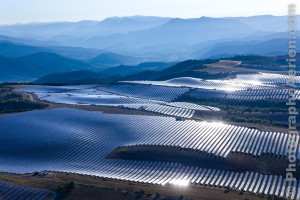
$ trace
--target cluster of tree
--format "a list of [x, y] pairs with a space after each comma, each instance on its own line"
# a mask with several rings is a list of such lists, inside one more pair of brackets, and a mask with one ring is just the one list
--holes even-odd
[[29, 100], [23, 98], [22, 95], [17, 94], [13, 93], [10, 93], [0, 98], [0, 113], [4, 113], [21, 112], [33, 110], [38, 109], [43, 109], [47, 107], [47, 105], [39, 103], [29, 101]]
[[56, 199], [58, 200], [62, 200], [64, 199], [71, 194], [71, 192], [74, 187], [74, 182], [71, 181], [70, 183], [63, 185], [58, 186], [58, 188], [56, 190], [57, 195]]
[[[288, 121], [283, 121], [279, 118], [271, 114], [280, 113], [288, 113], [288, 108], [285, 100], [247, 100], [225, 99], [221, 100], [217, 98], [200, 98], [194, 97], [188, 94], [185, 94], [178, 98], [177, 101], [183, 101], [203, 105], [215, 106], [227, 112], [226, 120], [230, 121], [239, 122], [243, 122], [257, 124], [261, 124], [269, 126], [281, 127], [288, 128]], [[254, 112], [259, 113], [267, 113], [271, 115], [269, 117], [265, 116], [264, 118], [255, 117], [247, 115]]]
[[222, 99], [222, 101], [221, 102], [219, 98], [200, 98], [192, 96], [188, 94], [186, 94], [181, 96], [176, 100], [180, 101], [184, 101], [198, 104], [202, 104], [211, 106], [215, 106], [220, 108], [228, 112], [228, 113], [245, 112], [260, 112], [265, 113], [288, 112], [288, 108], [286, 105], [286, 101], [282, 100], [273, 100], [269, 99], [265, 100], [249, 100], [227, 99]]
[[259, 124], [268, 126], [272, 126], [279, 127], [288, 128], [288, 123], [277, 121], [270, 120], [268, 119], [264, 119], [253, 117], [248, 117], [234, 116], [229, 117], [230, 121], [239, 122], [244, 122], [248, 123]]
[[270, 57], [255, 55], [239, 55], [232, 58], [230, 59], [234, 60], [243, 61], [238, 67], [243, 68], [253, 69], [264, 70], [279, 71], [286, 70], [286, 66], [287, 64], [285, 60], [284, 58], [284, 60], [280, 57]]

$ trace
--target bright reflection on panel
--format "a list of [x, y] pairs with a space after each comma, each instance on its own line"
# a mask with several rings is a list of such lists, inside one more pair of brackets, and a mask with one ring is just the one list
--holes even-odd
[[218, 121], [214, 121], [209, 124], [211, 124], [218, 127], [226, 125], [222, 122]]
[[234, 91], [237, 91], [238, 89], [237, 88], [227, 87], [222, 89], [225, 91], [232, 92]]
[[[220, 86], [214, 89], [227, 91], [230, 92], [241, 90], [245, 90], [247, 88], [254, 86], [263, 86], [264, 84], [257, 80], [242, 80], [233, 79], [229, 80], [207, 80], [207, 82], [215, 83], [216, 84]], [[223, 87], [220, 87], [221, 86]]]
[[178, 186], [180, 186], [185, 187], [189, 185], [189, 181], [181, 179], [173, 179], [175, 180], [171, 180], [170, 183], [171, 184]]
[[252, 85], [264, 85], [262, 82], [254, 80], [245, 80], [247, 81], [243, 81], [245, 82]]

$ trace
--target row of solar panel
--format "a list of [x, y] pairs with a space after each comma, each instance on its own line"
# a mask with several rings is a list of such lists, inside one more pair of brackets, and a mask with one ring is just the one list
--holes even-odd
[[50, 198], [55, 199], [55, 193], [54, 193], [51, 191], [42, 189], [27, 187], [17, 185], [9, 183], [4, 182], [0, 182], [0, 199], [7, 200], [43, 200], [47, 198], [49, 199]]
[[[107, 167], [103, 166], [104, 173], [103, 176], [108, 178], [122, 180], [144, 183], [157, 184], [163, 185], [167, 184], [184, 185], [192, 184], [217, 187], [223, 187], [238, 191], [242, 191], [259, 194], [270, 195], [294, 199], [300, 199], [300, 186], [299, 182], [288, 181], [281, 176], [264, 174], [246, 171], [247, 172], [236, 172], [213, 169], [209, 169], [183, 165], [178, 163], [148, 162], [134, 161], [130, 163], [130, 167], [126, 166], [122, 171], [121, 168], [125, 166], [120, 163], [118, 168], [108, 165]], [[288, 187], [293, 187], [297, 189], [292, 193], [286, 192]]]
[[157, 100], [166, 101], [171, 101], [175, 99], [179, 96], [188, 91], [188, 88], [181, 88], [157, 86], [137, 85], [107, 85], [105, 86], [98, 86], [97, 89], [103, 91], [108, 92], [114, 94], [132, 97]]
[[[233, 152], [257, 156], [268, 154], [276, 156], [287, 156], [287, 146], [292, 139], [294, 141], [296, 148], [296, 153], [297, 159], [300, 159], [299, 138], [298, 134], [290, 137], [289, 134], [274, 132], [264, 132], [244, 127], [222, 124], [218, 124], [202, 122], [202, 123], [191, 121], [186, 121], [184, 125], [180, 125], [180, 123], [173, 124], [171, 129], [167, 132], [158, 129], [156, 132], [151, 131], [151, 135], [146, 129], [141, 135], [141, 138], [134, 144], [145, 145], [176, 146], [188, 149], [194, 149], [220, 157], [226, 158], [229, 153]], [[157, 120], [156, 122], [158, 127], [163, 123], [167, 122], [162, 120]], [[184, 127], [184, 130], [180, 128]]]
[[193, 88], [205, 89], [214, 90], [212, 89], [224, 91], [232, 90], [230, 91], [239, 90], [245, 90], [249, 89], [256, 90], [269, 89], [274, 88], [274, 86], [259, 84], [254, 84], [251, 82], [244, 82], [241, 80], [205, 80], [194, 78], [188, 77], [185, 77], [181, 78], [177, 78], [166, 81], [127, 81], [123, 83], [128, 83], [140, 85], [146, 85], [149, 87], [157, 87], [162, 86], [172, 88], [176, 87], [178, 88], [182, 87]]
[[189, 118], [193, 117], [195, 111], [193, 110], [182, 108], [175, 107], [162, 105], [156, 104], [148, 105], [143, 106], [144, 110], [165, 114], [167, 115], [180, 117]]
[[[191, 92], [191, 95], [200, 98], [221, 98], [236, 99], [253, 100], [264, 99], [268, 99], [285, 100], [289, 98], [288, 90], [284, 89], [270, 90], [258, 90], [228, 91], [207, 90], [205, 89], [196, 89]], [[298, 99], [300, 99], [300, 91], [296, 89], [295, 95], [294, 93], [293, 98]]]
[[[16, 172], [23, 172], [28, 169], [38, 171], [46, 167], [50, 170], [67, 171], [81, 173], [94, 174], [98, 176], [157, 184], [180, 183], [210, 184], [211, 180], [220, 181], [217, 185], [235, 187], [238, 181], [241, 183], [246, 182], [243, 187], [248, 191], [259, 192], [264, 191], [266, 186], [260, 186], [256, 189], [257, 185], [268, 184], [270, 178], [256, 173], [244, 180], [245, 176], [234, 172], [224, 172], [216, 170], [203, 169], [178, 163], [146, 161], [126, 160], [109, 160], [105, 157], [114, 149], [119, 146], [144, 144], [145, 145], [162, 145], [196, 149], [219, 156], [225, 157], [232, 151], [243, 153], [251, 152], [260, 155], [267, 153], [274, 155], [287, 155], [287, 146], [290, 140], [295, 140], [296, 154], [299, 160], [299, 136], [290, 137], [286, 134], [278, 133], [263, 132], [253, 129], [219, 123], [198, 122], [190, 120], [178, 121], [170, 117], [144, 116], [107, 114], [70, 109], [54, 109], [29, 112], [16, 115], [11, 115], [1, 118], [0, 127], [4, 134], [0, 134], [0, 157], [7, 166], [0, 165], [0, 170], [12, 170]], [[278, 195], [280, 196], [284, 184], [276, 182], [273, 192], [276, 196], [278, 187]], [[269, 184], [272, 189], [273, 182]]]
[[[235, 80], [244, 81], [258, 81], [262, 83], [271, 84], [285, 84], [290, 77], [289, 75], [280, 74], [264, 73], [254, 73], [250, 74], [238, 74]], [[295, 82], [300, 83], [300, 77], [298, 76], [295, 81]]]

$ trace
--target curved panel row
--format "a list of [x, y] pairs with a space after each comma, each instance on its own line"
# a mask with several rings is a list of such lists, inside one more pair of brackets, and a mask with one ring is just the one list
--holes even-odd
[[[202, 151], [217, 157], [225, 158], [232, 152], [256, 156], [260, 156], [268, 154], [275, 156], [287, 156], [287, 144], [293, 139], [296, 149], [296, 157], [300, 160], [299, 136], [295, 135], [291, 138], [289, 134], [273, 132], [264, 132], [254, 129], [243, 127], [219, 123], [199, 122], [191, 120], [178, 121], [174, 118], [168, 117], [148, 116], [105, 114], [97, 112], [92, 112], [70, 109], [52, 109], [54, 110], [37, 111], [10, 116], [5, 116], [0, 119], [0, 128], [4, 131], [0, 135], [0, 158], [5, 159], [19, 157], [30, 160], [52, 158], [49, 160], [56, 158], [54, 154], [55, 152], [59, 155], [57, 158], [67, 161], [75, 156], [87, 162], [88, 157], [82, 157], [80, 153], [87, 152], [97, 152], [98, 159], [102, 159], [118, 146], [148, 145], [180, 147], [187, 151], [192, 150]], [[12, 149], [10, 140], [19, 145]], [[94, 163], [95, 159], [88, 161]]]
[[51, 191], [42, 189], [27, 187], [17, 185], [9, 183], [4, 182], [0, 182], [0, 199], [7, 200], [40, 200], [49, 199], [51, 196], [53, 200], [54, 198], [55, 200], [55, 194]]
[[[200, 89], [196, 89], [191, 92], [192, 96], [200, 98], [225, 98], [230, 99], [251, 100], [260, 100], [264, 99], [277, 100], [287, 100], [289, 97], [289, 91], [286, 89], [279, 89], [259, 90], [251, 90], [231, 91], [220, 91], [214, 90]], [[296, 90], [294, 96], [295, 99], [300, 99], [300, 90]]]
[[232, 91], [237, 90], [258, 89], [269, 89], [275, 87], [270, 85], [265, 85], [259, 82], [253, 81], [233, 80], [235, 79], [223, 80], [205, 80], [196, 78], [186, 77], [182, 77], [180, 78], [176, 78], [165, 81], [125, 81], [125, 83], [131, 83], [139, 85], [150, 85], [157, 86], [178, 87], [182, 87], [195, 88], [204, 89], [217, 90]]
[[[252, 81], [256, 81], [267, 84], [286, 84], [287, 80], [291, 77], [290, 76], [282, 74], [266, 73], [258, 73], [254, 74], [238, 74], [235, 80], [234, 78], [233, 80], [247, 81], [251, 80]], [[298, 76], [295, 81], [298, 85], [300, 82], [300, 77]]]
[[108, 92], [114, 94], [133, 97], [158, 100], [165, 101], [171, 101], [175, 99], [179, 96], [183, 94], [189, 90], [186, 88], [166, 87], [161, 86], [141, 85], [101, 85], [103, 86], [98, 86], [97, 89], [103, 91]]
[[[294, 199], [300, 199], [300, 188], [299, 181], [287, 181], [283, 176], [264, 174], [246, 171], [247, 172], [239, 172], [202, 168], [182, 165], [178, 163], [147, 162], [134, 161], [131, 165], [129, 169], [125, 168], [123, 173], [119, 171], [114, 167], [110, 168], [109, 167], [105, 173], [105, 177], [113, 179], [123, 180], [144, 183], [159, 184], [163, 185], [167, 184], [182, 185], [194, 184], [215, 187], [227, 188], [238, 191], [243, 191], [257, 194], [270, 195]], [[293, 187], [297, 190], [292, 194], [287, 192], [287, 187]]]
[[[170, 117], [114, 115], [71, 109], [55, 109], [49, 110], [35, 111], [0, 117], [0, 127], [1, 131], [0, 138], [0, 171], [9, 171], [22, 173], [36, 171], [49, 170], [71, 172], [94, 175], [111, 178], [158, 184], [188, 184], [211, 185], [241, 189], [256, 193], [269, 193], [278, 196], [285, 196], [285, 189], [290, 183], [285, 182], [282, 177], [248, 172], [239, 172], [223, 171], [215, 169], [204, 169], [179, 163], [127, 160], [109, 160], [105, 157], [118, 146], [143, 145], [160, 145], [180, 147], [190, 149], [197, 149], [218, 156], [226, 157], [232, 151], [246, 154], [259, 155], [269, 153], [273, 155], [287, 155], [286, 148], [289, 140], [293, 139], [296, 144], [296, 153], [299, 160], [299, 135], [289, 138], [287, 134], [263, 132], [254, 129], [218, 123], [198, 122], [189, 120], [183, 121], [178, 121]], [[297, 182], [296, 187], [299, 187]]]

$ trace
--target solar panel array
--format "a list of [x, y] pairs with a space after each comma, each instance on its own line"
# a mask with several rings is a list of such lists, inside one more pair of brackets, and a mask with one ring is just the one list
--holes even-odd
[[[286, 84], [286, 83], [290, 77], [289, 76], [289, 75], [280, 74], [266, 73], [253, 73], [251, 74], [238, 74], [236, 78], [234, 80], [244, 81], [248, 81], [250, 80], [254, 81], [258, 81], [265, 84]], [[300, 76], [296, 77], [295, 82], [299, 84], [300, 82]]]
[[[289, 93], [288, 89], [278, 89], [258, 90], [248, 90], [228, 91], [215, 90], [199, 89], [194, 89], [190, 94], [195, 97], [202, 98], [225, 98], [230, 99], [251, 100], [259, 100], [266, 99], [281, 100], [285, 100], [289, 98]], [[300, 99], [300, 90], [296, 90], [294, 96], [295, 99]]]
[[168, 105], [177, 107], [189, 109], [202, 111], [205, 110], [209, 111], [211, 110], [216, 111], [220, 111], [220, 109], [215, 107], [209, 106], [201, 105], [185, 102], [170, 102], [172, 103], [168, 103]]
[[33, 86], [20, 88], [21, 91], [35, 93], [46, 93], [61, 92], [65, 92], [73, 90], [84, 90], [89, 89], [95, 87], [95, 85], [74, 85], [72, 86]]
[[[203, 98], [226, 98], [230, 99], [251, 100], [273, 99], [276, 100], [285, 100], [289, 98], [288, 90], [280, 86], [285, 85], [290, 76], [286, 75], [278, 74], [260, 73], [255, 74], [238, 74], [236, 78], [227, 80], [205, 80], [194, 78], [187, 77], [177, 78], [165, 81], [126, 81], [130, 83], [141, 84], [147, 84], [163, 86], [176, 87], [184, 87], [197, 88], [192, 91], [191, 95], [196, 97]], [[300, 90], [296, 90], [294, 97], [296, 99], [300, 99]], [[299, 86], [300, 80], [299, 75], [296, 79], [296, 82]]]
[[117, 106], [125, 104], [143, 104], [160, 103], [159, 101], [155, 101], [147, 99], [133, 98], [124, 96], [114, 95], [86, 95], [82, 94], [76, 95], [78, 94], [58, 93], [54, 93], [48, 94], [40, 93], [38, 95], [40, 99], [52, 102], [70, 104], [76, 104], [97, 105], [103, 105], [112, 106], [116, 105]]
[[[226, 188], [232, 189], [232, 190], [249, 192], [257, 194], [270, 195], [294, 199], [300, 199], [300, 186], [299, 181], [292, 183], [283, 178], [283, 176], [262, 174], [247, 171], [245, 172], [236, 172], [205, 168], [201, 168], [190, 166], [185, 166], [177, 163], [173, 163], [135, 162], [131, 164], [137, 167], [131, 167], [124, 176], [124, 172], [117, 175], [112, 171], [116, 168], [110, 168], [111, 174], [107, 178], [126, 180], [144, 183], [160, 184], [163, 185], [168, 184], [183, 185], [192, 184]], [[295, 193], [291, 195], [285, 191], [290, 186], [294, 186], [296, 189]]]
[[26, 187], [13, 184], [12, 183], [0, 182], [0, 199], [7, 200], [41, 200], [48, 199], [50, 198], [55, 199], [55, 193], [51, 191], [37, 188]]
[[231, 91], [237, 90], [258, 89], [268, 89], [274, 87], [269, 85], [264, 85], [258, 82], [249, 81], [247, 82], [239, 80], [206, 80], [188, 77], [184, 77], [180, 78], [176, 78], [165, 81], [126, 81], [125, 83], [139, 84], [144, 85], [162, 86], [169, 87], [179, 87], [198, 88], [214, 90], [220, 90]]
[[[25, 172], [48, 170], [80, 173], [121, 180], [164, 185], [168, 184], [183, 185], [192, 184], [226, 188], [230, 188], [234, 190], [274, 196], [288, 198], [287, 188], [291, 186], [297, 188], [296, 194], [291, 195], [290, 199], [300, 199], [300, 185], [299, 181], [293, 183], [286, 180], [283, 176], [245, 171], [231, 171], [187, 165], [179, 162], [168, 162], [129, 160], [113, 160], [105, 159], [107, 155], [116, 148], [121, 146], [132, 147], [155, 147], [159, 151], [171, 146], [186, 152], [196, 152], [211, 159], [222, 160], [226, 159], [231, 153], [254, 157], [268, 156], [283, 162], [288, 155], [287, 148], [290, 140], [295, 141], [297, 162], [300, 160], [300, 139], [298, 135], [291, 136], [285, 133], [262, 131], [256, 129], [219, 123], [199, 122], [189, 120], [179, 121], [171, 117], [115, 115], [69, 109], [55, 109], [44, 111], [36, 111], [7, 116], [0, 118], [0, 164], [0, 171]], [[39, 86], [21, 89], [25, 91], [35, 93], [41, 99], [58, 103], [113, 106], [121, 106], [133, 109], [139, 109], [178, 117], [191, 118], [197, 110], [204, 111], [219, 111], [219, 108], [182, 102], [172, 102], [181, 95], [189, 91], [192, 96], [203, 98], [222, 98], [247, 100], [270, 99], [288, 99], [288, 90], [274, 85], [286, 83], [288, 76], [282, 75], [261, 73], [259, 74], [242, 74], [231, 80], [204, 80], [192, 78], [178, 78], [165, 81], [141, 81], [129, 82], [133, 84], [97, 85], [65, 86]], [[36, 199], [43, 199], [54, 194], [52, 192], [18, 186], [10, 187], [6, 183], [0, 183], [0, 199], [23, 199], [21, 197]], [[300, 99], [300, 93], [297, 89], [295, 99]]]
[[172, 88], [168, 87], [144, 85], [97, 85], [99, 86], [93, 85], [75, 85], [73, 86], [37, 86], [21, 88], [20, 90], [25, 92], [38, 93], [65, 93], [78, 95], [82, 94], [83, 95], [116, 95], [128, 97], [132, 97], [145, 99], [149, 99], [163, 101], [171, 101], [173, 100], [182, 94], [189, 90], [186, 88], [178, 88], [174, 87]]
[[[202, 122], [186, 121], [187, 122], [173, 124], [169, 133], [162, 135], [163, 130], [152, 133], [152, 131], [144, 131], [145, 138], [144, 136], [136, 143], [139, 145], [154, 145], [158, 148], [161, 146], [171, 146], [180, 147], [190, 151], [191, 149], [200, 151], [206, 154], [211, 154], [217, 158], [220, 157], [225, 158], [232, 152], [256, 156], [261, 156], [267, 154], [278, 156], [287, 156], [287, 145], [290, 140], [291, 139], [295, 140], [296, 148], [296, 153], [297, 159], [300, 159], [299, 139], [298, 135], [290, 139], [288, 134], [273, 132], [264, 132], [244, 127], [222, 124]], [[161, 126], [166, 122], [157, 120], [157, 125]]]
[[201, 111], [220, 111], [220, 109], [216, 107], [200, 105], [190, 103], [182, 102], [172, 102], [170, 103], [159, 103], [155, 104], [151, 103], [147, 104], [126, 104], [122, 105], [122, 106], [135, 109], [144, 110], [152, 112], [159, 113], [167, 115], [172, 116], [187, 118], [192, 118], [195, 113], [196, 110]]
[[[107, 89], [108, 86], [97, 86], [96, 88], [93, 84], [92, 88], [85, 87], [85, 89], [76, 88], [76, 86], [70, 86], [66, 87], [62, 86], [41, 86], [26, 88], [21, 89], [22, 91], [35, 93], [39, 99], [44, 100], [51, 102], [67, 104], [73, 104], [93, 105], [102, 106], [123, 107], [135, 109], [142, 109], [144, 110], [158, 113], [172, 116], [189, 118], [193, 117], [195, 110], [220, 111], [220, 109], [215, 107], [198, 105], [190, 103], [178, 102], [170, 102], [158, 100], [147, 98], [156, 94], [154, 93], [160, 93], [160, 99], [167, 99], [174, 98], [183, 92], [187, 91], [187, 89], [182, 90], [181, 88], [174, 88], [169, 93], [164, 91], [170, 89], [165, 87], [157, 87], [154, 91], [153, 86], [142, 86], [144, 90], [148, 93], [148, 89], [153, 90], [152, 95], [150, 91], [150, 93], [146, 95], [141, 93], [140, 95], [134, 94], [131, 96], [125, 96], [124, 93], [128, 94], [128, 86], [113, 85], [109, 85], [110, 92], [103, 91], [103, 87]], [[121, 88], [125, 87], [124, 92], [119, 92], [115, 95], [116, 91], [110, 91], [116, 86], [118, 91]], [[136, 86], [130, 86], [129, 88], [133, 87], [141, 88]], [[133, 97], [136, 96], [144, 96], [143, 98], [139, 97]], [[165, 98], [162, 96], [166, 94]], [[99, 88], [101, 87], [101, 91]]]
[[[274, 181], [276, 176], [247, 172], [219, 171], [215, 169], [206, 169], [175, 162], [163, 162], [128, 160], [109, 160], [105, 157], [118, 146], [149, 145], [183, 147], [186, 151], [197, 150], [209, 153], [216, 156], [225, 158], [232, 151], [244, 154], [260, 155], [268, 153], [275, 155], [286, 155], [286, 147], [288, 138], [288, 134], [262, 132], [254, 129], [218, 123], [198, 122], [189, 120], [178, 121], [170, 117], [144, 116], [135, 116], [119, 115], [70, 109], [54, 109], [22, 113], [0, 117], [0, 127], [2, 131], [0, 135], [0, 171], [8, 171], [22, 173], [26, 172], [47, 170], [62, 171], [95, 175], [103, 177], [157, 184], [190, 184], [209, 185], [242, 189], [256, 193], [273, 193], [277, 196], [285, 195], [284, 182]], [[299, 160], [299, 136], [295, 136], [297, 155]], [[278, 176], [276, 180], [283, 179]]]
[[155, 104], [150, 105], [152, 104], [143, 106], [143, 109], [148, 111], [160, 113], [172, 116], [182, 117], [187, 118], [192, 118], [195, 112], [194, 110], [183, 108], [172, 106], [170, 106]]
[[[196, 78], [188, 77], [184, 77], [176, 78], [164, 81], [124, 81], [128, 83], [144, 84], [148, 84], [164, 86], [181, 87], [183, 86], [186, 87], [209, 89], [229, 90], [228, 89], [234, 90], [257, 89], [265, 89], [273, 85], [285, 85], [290, 78], [290, 76], [286, 74], [262, 73], [249, 73], [247, 74], [237, 74], [236, 78], [225, 80], [206, 80]], [[300, 76], [295, 77], [295, 82], [298, 86], [300, 83]]]
[[[114, 126], [106, 128], [100, 126], [94, 127], [97, 125], [89, 123], [96, 122], [100, 125], [105, 124], [119, 124], [123, 127], [123, 123], [129, 124], [120, 129], [121, 133], [127, 134], [134, 138], [128, 142], [124, 142], [123, 140], [117, 141], [120, 144], [111, 144], [114, 148], [120, 145], [144, 145], [167, 146], [180, 147], [188, 151], [192, 149], [211, 154], [217, 158], [225, 158], [232, 152], [257, 156], [261, 156], [265, 154], [269, 154], [279, 156], [287, 156], [288, 134], [273, 132], [265, 132], [250, 128], [225, 124], [220, 123], [200, 122], [191, 120], [179, 121], [171, 117], [145, 116], [141, 116], [106, 114], [102, 114], [95, 112], [84, 112], [78, 116], [79, 120], [71, 118], [78, 122], [80, 126], [72, 124], [72, 130], [77, 126], [77, 131], [82, 130], [81, 124], [89, 124], [93, 128], [92, 131], [96, 130], [104, 134], [106, 130], [110, 134], [114, 133]], [[76, 113], [80, 111], [64, 109], [56, 109], [49, 112], [56, 116], [60, 111], [67, 114], [68, 118], [62, 118], [63, 121], [68, 120], [70, 113]], [[297, 159], [300, 159], [299, 136], [293, 136], [296, 143], [296, 153]], [[34, 121], [30, 121], [30, 118], [23, 121], [29, 124], [37, 125]], [[42, 118], [47, 117], [42, 114]], [[47, 121], [42, 121], [47, 125]], [[58, 125], [59, 128], [64, 125]], [[93, 120], [92, 116], [96, 117]], [[66, 123], [66, 125], [72, 122]], [[12, 130], [6, 130], [10, 132]], [[84, 116], [87, 118], [82, 118]], [[127, 126], [132, 125], [132, 127]]]
[[164, 101], [171, 101], [173, 100], [184, 93], [188, 91], [188, 89], [186, 88], [165, 87], [160, 86], [140, 85], [101, 85], [103, 86], [98, 86], [97, 89], [103, 91], [118, 95], [134, 97], [141, 98], [152, 99]]

